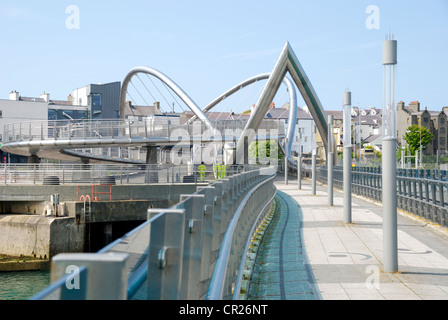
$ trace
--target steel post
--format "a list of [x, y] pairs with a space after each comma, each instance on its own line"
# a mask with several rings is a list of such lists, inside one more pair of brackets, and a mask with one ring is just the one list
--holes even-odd
[[382, 178], [382, 195], [383, 217], [383, 259], [384, 271], [392, 273], [398, 271], [398, 259], [397, 236], [397, 198], [396, 175], [396, 138], [388, 138], [382, 140], [383, 151], [382, 160], [383, 167]]
[[312, 194], [315, 195], [316, 195], [316, 152], [317, 151], [313, 150], [312, 159]]
[[328, 169], [327, 177], [328, 195], [328, 204], [329, 206], [333, 206], [333, 160], [334, 154], [333, 152], [329, 152], [328, 155], [327, 165]]
[[288, 185], [288, 168], [289, 150], [290, 150], [288, 146], [288, 138], [286, 138], [285, 145], [284, 165], [284, 167], [285, 173], [284, 171], [285, 177], [285, 185]]
[[333, 126], [334, 116], [332, 115], [328, 115], [328, 141], [327, 164], [327, 176], [328, 198], [328, 202], [329, 206], [333, 206], [333, 164], [334, 160], [333, 143], [334, 138], [333, 137]]
[[51, 282], [56, 281], [68, 273], [82, 267], [87, 267], [87, 277], [86, 282], [87, 286], [86, 295], [86, 300], [126, 300], [127, 296], [127, 278], [129, 259], [129, 253], [113, 252], [115, 253], [64, 253], [54, 256], [51, 263]]
[[343, 215], [345, 223], [352, 223], [352, 204], [351, 197], [352, 189], [351, 185], [352, 181], [352, 173], [351, 164], [352, 160], [351, 153], [351, 146], [344, 146], [343, 151]]

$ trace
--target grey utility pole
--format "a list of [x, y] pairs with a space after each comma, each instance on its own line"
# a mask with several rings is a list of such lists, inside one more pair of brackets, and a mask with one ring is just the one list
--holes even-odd
[[285, 148], [284, 163], [285, 173], [284, 171], [285, 176], [284, 177], [285, 181], [285, 185], [288, 185], [288, 161], [289, 149], [288, 145], [289, 141], [287, 137], [285, 140]]
[[302, 147], [301, 138], [302, 138], [300, 130], [301, 130], [299, 127], [298, 138], [299, 138], [298, 151], [297, 169], [298, 179], [298, 187], [299, 191], [301, 189], [302, 171]]
[[334, 116], [332, 115], [328, 115], [328, 143], [327, 166], [327, 176], [328, 198], [328, 204], [329, 206], [333, 206], [333, 164], [334, 160], [333, 143], [334, 138], [333, 131], [333, 124]]
[[397, 60], [397, 41], [392, 39], [392, 36], [383, 42], [383, 83], [384, 87], [383, 98], [383, 117], [382, 132], [383, 136], [382, 141], [383, 152], [382, 159], [382, 193], [383, 215], [383, 265], [385, 272], [393, 273], [398, 271], [397, 218], [397, 197], [396, 174], [396, 151], [397, 141], [396, 118], [396, 111], [394, 99], [395, 83], [395, 75]]
[[352, 111], [351, 102], [351, 92], [345, 91], [343, 97], [343, 192], [343, 215], [345, 223], [352, 223], [352, 201], [351, 197], [352, 163], [351, 148], [352, 150], [351, 137], [351, 115]]
[[316, 167], [316, 155], [317, 151], [315, 146], [312, 151], [312, 195], [316, 195], [316, 176], [317, 172]]

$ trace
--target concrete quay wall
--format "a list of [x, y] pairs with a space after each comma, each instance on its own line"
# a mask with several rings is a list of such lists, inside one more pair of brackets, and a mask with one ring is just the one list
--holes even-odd
[[[59, 194], [59, 202], [72, 201], [78, 201], [81, 195], [88, 195], [92, 198], [92, 185], [21, 185], [0, 185], [0, 202], [7, 201], [37, 202], [42, 201], [49, 201], [52, 194]], [[109, 188], [106, 184], [102, 186], [94, 185], [94, 192], [111, 192], [112, 200], [174, 200], [179, 199], [180, 194], [187, 194], [196, 192], [196, 187], [208, 185], [204, 183], [200, 184], [190, 183], [180, 183], [178, 184], [159, 184], [137, 185], [113, 185]], [[109, 200], [109, 193], [97, 194], [99, 200]]]
[[49, 259], [56, 254], [62, 252], [82, 252], [84, 243], [84, 225], [76, 225], [74, 218], [68, 217], [60, 217], [58, 218], [35, 215], [0, 215], [0, 253], [16, 256], [34, 256], [45, 259]]
[[[180, 194], [191, 194], [195, 193], [199, 184], [126, 185], [112, 185], [112, 201], [108, 201], [109, 195], [99, 194], [99, 201], [91, 201], [91, 212], [87, 217], [84, 212], [84, 202], [76, 201], [80, 194], [89, 194], [92, 186], [84, 186], [80, 187], [68, 185], [50, 186], [29, 185], [25, 186], [13, 185], [0, 186], [0, 253], [16, 256], [35, 256], [49, 259], [58, 253], [67, 252], [83, 252], [85, 243], [86, 223], [104, 223], [122, 221], [131, 221], [146, 220], [148, 207], [161, 208], [167, 208], [179, 202]], [[51, 195], [59, 193], [59, 202], [64, 204], [64, 212], [59, 216], [47, 216], [45, 209], [50, 204]]]

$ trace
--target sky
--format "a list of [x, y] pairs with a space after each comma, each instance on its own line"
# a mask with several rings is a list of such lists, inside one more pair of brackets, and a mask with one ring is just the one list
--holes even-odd
[[22, 96], [37, 97], [45, 91], [54, 99], [65, 100], [72, 90], [89, 84], [121, 81], [134, 66], [147, 66], [161, 71], [174, 81], [201, 107], [241, 81], [258, 74], [272, 71], [285, 43], [289, 42], [313, 86], [325, 110], [342, 110], [343, 91], [352, 91], [352, 106], [382, 108], [383, 85], [382, 44], [390, 32], [398, 42], [398, 58], [395, 100], [407, 103], [417, 100], [430, 110], [439, 110], [448, 103], [448, 0], [324, 0], [309, 1], [295, 0], [258, 1], [248, 0], [205, 1], [201, 0], [138, 1], [72, 0], [68, 1], [0, 0], [0, 99], [8, 99], [10, 91], [17, 90]]

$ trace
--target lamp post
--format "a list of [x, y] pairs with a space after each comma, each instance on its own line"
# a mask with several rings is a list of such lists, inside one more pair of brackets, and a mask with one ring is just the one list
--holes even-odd
[[344, 192], [343, 197], [343, 215], [345, 223], [351, 223], [352, 221], [351, 195], [352, 165], [352, 159], [351, 152], [352, 148], [351, 139], [351, 115], [352, 111], [351, 102], [351, 92], [345, 91], [343, 97], [343, 163], [343, 188]]
[[421, 128], [419, 128], [420, 134], [420, 146], [419, 150], [420, 162], [420, 167], [423, 167], [422, 162], [422, 132]]
[[328, 204], [329, 206], [333, 206], [333, 164], [334, 160], [333, 143], [334, 136], [333, 131], [333, 126], [334, 116], [332, 115], [328, 115], [328, 142], [327, 165], [327, 176], [328, 198]]
[[396, 149], [397, 141], [396, 118], [396, 111], [394, 99], [395, 81], [395, 72], [397, 61], [397, 41], [389, 38], [383, 42], [383, 119], [382, 132], [383, 136], [382, 141], [383, 150], [382, 163], [382, 193], [383, 215], [383, 259], [384, 271], [392, 273], [398, 271], [397, 222], [397, 196], [396, 173]]
[[298, 146], [298, 161], [297, 165], [298, 183], [298, 187], [299, 191], [301, 189], [302, 171], [302, 152], [301, 148], [302, 148], [301, 138], [302, 138], [301, 134], [301, 130], [299, 127], [298, 132], [299, 143]]

